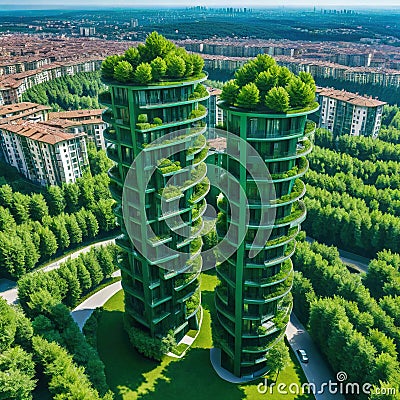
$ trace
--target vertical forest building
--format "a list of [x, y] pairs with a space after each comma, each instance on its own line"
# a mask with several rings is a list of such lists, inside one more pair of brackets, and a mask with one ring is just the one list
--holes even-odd
[[[307, 122], [307, 116], [318, 109], [315, 99], [315, 86], [311, 77], [307, 74], [297, 77], [275, 64], [268, 56], [259, 56], [236, 73], [236, 79], [227, 83], [222, 93], [219, 105], [224, 111], [226, 128], [228, 132], [226, 140], [226, 153], [230, 156], [220, 157], [221, 166], [227, 171], [227, 193], [219, 195], [217, 204], [219, 209], [217, 225], [217, 232], [220, 239], [226, 237], [228, 229], [234, 228], [238, 238], [243, 234], [245, 239], [232, 244], [238, 248], [229, 258], [217, 265], [217, 274], [220, 282], [216, 289], [216, 303], [217, 319], [214, 325], [214, 345], [220, 349], [220, 357], [215, 363], [235, 376], [248, 380], [261, 376], [269, 370], [268, 361], [268, 351], [283, 338], [292, 308], [291, 290], [293, 279], [293, 269], [291, 257], [295, 251], [295, 238], [306, 215], [306, 210], [302, 198], [307, 190], [300, 178], [308, 169], [307, 155], [312, 149], [312, 137], [316, 123]], [[270, 172], [266, 175], [253, 161], [253, 156], [243, 144], [238, 150], [238, 137], [250, 144], [257, 152]], [[231, 216], [235, 209], [243, 210], [247, 207], [249, 218], [247, 226], [241, 218], [237, 222]], [[258, 245], [254, 244], [255, 235], [261, 230], [268, 230], [267, 240]], [[233, 180], [239, 183], [247, 197], [246, 201], [233, 184]], [[272, 216], [263, 224], [263, 214], [268, 211]], [[268, 196], [268, 201], [262, 200], [261, 191]], [[252, 256], [254, 249], [258, 254]]]
[[[202, 247], [201, 232], [203, 226], [202, 215], [206, 208], [205, 197], [209, 189], [205, 160], [207, 153], [205, 134], [207, 112], [202, 103], [210, 97], [202, 83], [207, 77], [202, 71], [203, 61], [199, 56], [191, 55], [178, 48], [158, 34], [154, 33], [148, 36], [145, 45], [129, 49], [124, 56], [110, 56], [103, 63], [103, 78], [110, 90], [99, 99], [108, 108], [102, 117], [110, 126], [105, 133], [108, 157], [116, 163], [109, 172], [111, 193], [117, 202], [115, 213], [122, 233], [116, 241], [122, 251], [119, 263], [122, 274], [122, 284], [125, 295], [125, 320], [127, 329], [143, 333], [160, 344], [162, 338], [173, 335], [178, 342], [189, 329], [198, 329], [200, 321], [200, 274], [202, 263], [200, 252]], [[129, 179], [128, 172], [135, 159], [134, 177]], [[135, 346], [135, 335], [130, 336]]]

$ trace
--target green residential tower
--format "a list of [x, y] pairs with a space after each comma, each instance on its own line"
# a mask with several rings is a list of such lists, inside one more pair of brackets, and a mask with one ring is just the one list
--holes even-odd
[[[215, 345], [220, 348], [220, 358], [217, 363], [231, 374], [244, 380], [251, 380], [268, 372], [268, 351], [283, 338], [292, 308], [291, 290], [293, 279], [293, 269], [291, 258], [295, 250], [295, 238], [300, 230], [300, 223], [306, 218], [306, 209], [301, 199], [305, 193], [305, 185], [300, 178], [308, 169], [307, 155], [312, 149], [312, 137], [316, 124], [307, 120], [307, 116], [317, 110], [318, 106], [315, 102], [315, 88], [309, 76], [301, 76], [307, 84], [278, 66], [266, 56], [260, 56], [237, 72], [235, 81], [228, 82], [222, 96], [223, 101], [218, 104], [224, 110], [227, 134], [226, 154], [237, 154], [237, 160], [227, 156], [220, 157], [223, 168], [229, 171], [227, 197], [220, 193], [217, 203], [219, 210], [217, 232], [221, 239], [226, 236], [228, 229], [234, 227], [239, 237], [242, 232], [246, 240], [237, 244], [237, 251], [217, 266], [217, 274], [220, 280], [216, 293]], [[257, 176], [257, 164], [252, 164], [253, 157], [243, 145], [238, 152], [238, 136], [255, 149], [269, 170], [270, 175], [262, 176], [262, 170]], [[247, 207], [249, 218], [247, 226], [240, 220], [231, 219], [231, 213], [235, 207], [243, 210]], [[254, 240], [258, 230], [268, 230], [269, 236], [266, 241], [255, 247]], [[237, 180], [246, 194], [247, 204], [237, 190], [230, 192], [231, 179]], [[307, 98], [295, 106], [290, 105], [289, 92], [294, 99], [297, 94]], [[273, 217], [263, 226], [261, 213], [267, 210]], [[263, 204], [261, 192], [268, 194], [269, 201]], [[267, 78], [262, 83], [263, 73], [268, 70]], [[259, 252], [253, 258], [251, 250]], [[240, 80], [246, 81], [239, 87]], [[279, 86], [279, 76], [283, 82]], [[269, 89], [265, 81], [271, 85]]]
[[[125, 298], [125, 320], [128, 330], [132, 328], [144, 333], [152, 340], [158, 340], [173, 335], [176, 341], [180, 340], [189, 329], [198, 329], [200, 321], [200, 295], [199, 286], [202, 261], [200, 253], [202, 242], [200, 234], [203, 226], [202, 215], [206, 208], [205, 197], [209, 189], [205, 159], [208, 152], [204, 135], [207, 128], [205, 123], [206, 109], [201, 103], [207, 100], [209, 96], [202, 83], [208, 77], [202, 71], [203, 63], [200, 57], [187, 54], [156, 33], [152, 33], [148, 38], [145, 45], [129, 49], [124, 56], [110, 56], [103, 64], [103, 78], [109, 89], [99, 100], [108, 107], [102, 118], [112, 126], [105, 132], [105, 138], [108, 143], [107, 154], [116, 164], [109, 172], [111, 193], [117, 202], [115, 213], [122, 233], [116, 241], [122, 251], [119, 261]], [[126, 179], [132, 163], [135, 159], [136, 179]]]

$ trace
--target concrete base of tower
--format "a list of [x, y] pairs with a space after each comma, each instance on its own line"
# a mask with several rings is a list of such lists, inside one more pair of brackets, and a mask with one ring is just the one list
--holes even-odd
[[267, 369], [261, 370], [256, 372], [251, 375], [240, 377], [236, 376], [226, 369], [222, 367], [221, 360], [221, 349], [215, 348], [210, 348], [210, 360], [213, 367], [219, 377], [224, 380], [228, 382], [237, 384], [250, 382], [260, 378], [265, 375], [268, 371]]

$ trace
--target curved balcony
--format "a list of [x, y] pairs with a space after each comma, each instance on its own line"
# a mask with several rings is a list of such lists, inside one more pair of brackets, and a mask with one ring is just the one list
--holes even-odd
[[247, 133], [247, 139], [249, 142], [268, 141], [278, 141], [291, 139], [303, 136], [303, 130], [294, 129], [292, 130], [288, 130], [277, 132], [267, 132], [264, 130], [254, 130]]
[[144, 133], [156, 131], [162, 129], [186, 125], [192, 123], [199, 121], [206, 118], [209, 112], [205, 111], [201, 116], [195, 117], [190, 118], [190, 115], [188, 118], [184, 119], [180, 119], [173, 121], [154, 126], [151, 126], [145, 129], [141, 129], [136, 126], [135, 129], [137, 132]]
[[208, 193], [210, 189], [210, 182], [209, 180], [206, 176], [203, 180], [194, 186], [194, 190], [193, 194], [189, 200], [190, 204], [195, 204], [203, 200]]
[[266, 278], [262, 278], [259, 280], [250, 280], [248, 279], [244, 281], [244, 286], [255, 287], [259, 287], [261, 288], [270, 287], [281, 283], [288, 279], [293, 270], [293, 266], [291, 261], [292, 260], [288, 259], [283, 262], [280, 271], [276, 274], [270, 277]]
[[152, 143], [148, 144], [143, 142], [141, 145], [144, 151], [149, 151], [162, 148], [171, 146], [173, 144], [177, 144], [190, 141], [191, 138], [204, 134], [207, 130], [207, 125], [200, 127], [192, 127], [186, 129], [187, 133], [180, 135], [170, 139], [160, 141], [156, 143]]
[[122, 186], [123, 182], [122, 183], [122, 178], [117, 166], [114, 166], [108, 170], [108, 175], [111, 180], [121, 186]]
[[295, 151], [279, 152], [278, 153], [265, 156], [264, 154], [265, 160], [264, 158], [265, 162], [287, 161], [295, 158], [299, 158], [300, 156], [304, 156], [308, 154], [312, 151], [312, 142], [306, 137], [305, 136], [303, 141], [297, 143], [297, 147]]
[[178, 98], [179, 97], [167, 99], [169, 100], [165, 102], [158, 101], [156, 102], [151, 102], [151, 101], [140, 104], [139, 103], [139, 108], [142, 109], [149, 109], [168, 108], [176, 106], [180, 106], [195, 103], [202, 102], [206, 100], [210, 97], [208, 94], [207, 96], [200, 98], [191, 99], [189, 98], [190, 96]]
[[[201, 218], [204, 214], [207, 208], [207, 204], [204, 198], [202, 201], [202, 203], [199, 207], [192, 210], [192, 222], [194, 222], [199, 218]], [[196, 205], [199, 205], [200, 203], [201, 202], [197, 202]]]
[[[266, 295], [261, 298], [246, 297], [246, 294], [244, 294], [244, 300], [243, 298], [244, 303], [251, 304], [264, 304], [272, 302], [280, 299], [287, 295], [291, 290], [292, 285], [293, 281], [293, 270], [286, 278], [283, 283], [280, 283], [280, 287], [276, 288], [272, 293]], [[287, 280], [289, 283], [288, 285]]]
[[[258, 264], [246, 261], [245, 268], [251, 269], [260, 268], [262, 269], [276, 265], [285, 261], [291, 257], [294, 254], [296, 246], [296, 241], [295, 243], [294, 238], [292, 238], [287, 244], [285, 243], [283, 244], [288, 246], [285, 251], [284, 255], [276, 258], [265, 261], [261, 264]], [[230, 259], [228, 259], [228, 262], [230, 262]]]
[[117, 132], [113, 129], [107, 128], [103, 133], [104, 139], [108, 142], [114, 143], [115, 144], [119, 143], [116, 133]]
[[193, 144], [193, 146], [188, 149], [187, 150], [187, 160], [194, 158], [194, 156], [200, 152], [205, 148], [207, 144], [205, 136], [202, 134], [200, 134], [196, 139]]

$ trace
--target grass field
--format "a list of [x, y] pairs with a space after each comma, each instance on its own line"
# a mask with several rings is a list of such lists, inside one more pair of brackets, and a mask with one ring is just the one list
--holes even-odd
[[[308, 395], [259, 394], [257, 390], [257, 385], [261, 380], [246, 385], [237, 385], [226, 382], [219, 378], [211, 366], [209, 358], [209, 350], [212, 346], [210, 322], [210, 312], [213, 312], [214, 302], [214, 289], [217, 282], [215, 275], [202, 273], [202, 303], [204, 310], [203, 324], [200, 333], [192, 347], [182, 359], [176, 359], [165, 356], [162, 362], [151, 361], [141, 356], [133, 349], [123, 328], [122, 318], [124, 308], [122, 290], [114, 296], [104, 305], [104, 310], [99, 318], [98, 341], [99, 353], [106, 366], [106, 376], [111, 389], [116, 393], [116, 399], [130, 400], [134, 399], [153, 400], [178, 400], [182, 399], [199, 400], [211, 399], [226, 400], [252, 399], [290, 400], [294, 399], [303, 400], [313, 399]], [[292, 353], [292, 363], [279, 375], [278, 382], [293, 383], [303, 383], [305, 379], [300, 367]]]

